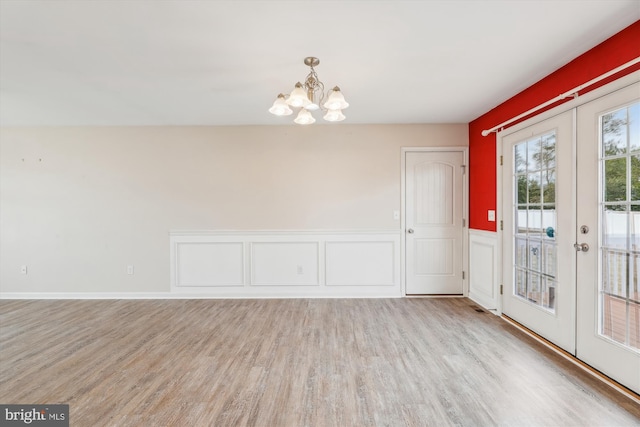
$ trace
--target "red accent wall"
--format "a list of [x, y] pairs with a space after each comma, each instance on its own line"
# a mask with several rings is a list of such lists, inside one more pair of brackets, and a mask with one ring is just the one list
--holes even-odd
[[[497, 210], [496, 193], [496, 134], [492, 133], [484, 138], [481, 134], [482, 130], [489, 129], [592, 79], [640, 56], [640, 20], [636, 22], [590, 50], [586, 52], [528, 88], [469, 123], [469, 194], [470, 228], [479, 230], [496, 231], [496, 222], [488, 222], [487, 217], [487, 210]], [[580, 92], [583, 94], [598, 87], [639, 69], [640, 64], [635, 65]], [[571, 99], [566, 99], [548, 107], [550, 109]]]

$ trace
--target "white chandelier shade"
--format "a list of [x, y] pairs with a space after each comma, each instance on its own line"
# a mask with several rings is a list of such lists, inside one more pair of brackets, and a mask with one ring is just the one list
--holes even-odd
[[315, 119], [309, 111], [304, 108], [302, 108], [295, 119], [294, 120], [295, 123], [303, 125], [311, 124], [315, 123]]
[[298, 82], [286, 101], [287, 104], [293, 107], [305, 107], [312, 103], [307, 96], [307, 94], [303, 88], [301, 83]]
[[[343, 121], [346, 118], [342, 111], [349, 106], [344, 97], [338, 85], [332, 89], [325, 95], [324, 90], [324, 85], [319, 79], [314, 69], [319, 63], [319, 59], [314, 57], [306, 57], [303, 62], [311, 69], [303, 84], [299, 81], [289, 95], [279, 94], [269, 111], [276, 116], [287, 116], [293, 113], [292, 107], [301, 109], [294, 120], [295, 123], [303, 125], [314, 123], [316, 121], [311, 112], [321, 109], [325, 112], [323, 117], [326, 121], [333, 122]], [[326, 96], [326, 102], [323, 102]]]
[[324, 105], [325, 108], [329, 110], [340, 110], [345, 109], [349, 106], [340, 90], [340, 88], [336, 86], [332, 90], [327, 101]]
[[331, 122], [335, 122], [344, 120], [346, 118], [342, 111], [338, 109], [339, 110], [330, 110], [325, 114], [323, 118], [327, 121]]
[[269, 110], [272, 114], [279, 116], [287, 116], [292, 114], [293, 112], [287, 103], [283, 94], [279, 94], [276, 100], [273, 105]]

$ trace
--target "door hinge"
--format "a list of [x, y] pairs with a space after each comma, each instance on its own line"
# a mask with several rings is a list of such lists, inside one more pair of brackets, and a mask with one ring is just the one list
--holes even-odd
[[465, 227], [466, 227], [466, 220], [464, 217], [462, 220], [462, 226]]
[[462, 174], [466, 174], [466, 165], [461, 165], [462, 170]]
[[465, 273], [466, 272], [462, 271], [462, 278], [464, 281], [465, 277]]
[[501, 154], [500, 159], [500, 166], [504, 165], [503, 164], [503, 157]]
[[500, 230], [503, 230], [503, 220], [500, 220]]
[[503, 295], [503, 286], [501, 283], [500, 288], [500, 295]]

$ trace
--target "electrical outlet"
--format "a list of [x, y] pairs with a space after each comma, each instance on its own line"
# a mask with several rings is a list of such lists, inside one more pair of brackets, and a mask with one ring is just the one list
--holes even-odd
[[297, 268], [297, 273], [298, 275], [302, 275], [303, 273], [303, 267], [300, 265], [298, 265]]
[[28, 271], [26, 265], [22, 265], [20, 270], [22, 275], [23, 274], [26, 275]]
[[495, 210], [488, 210], [488, 221], [493, 222], [495, 222], [496, 218], [495, 217]]
[[394, 212], [393, 210], [393, 219], [395, 220], [399, 220], [400, 218], [400, 211], [395, 210]]
[[132, 265], [128, 265], [127, 268], [127, 274], [129, 275], [133, 275], [134, 273], [134, 266]]

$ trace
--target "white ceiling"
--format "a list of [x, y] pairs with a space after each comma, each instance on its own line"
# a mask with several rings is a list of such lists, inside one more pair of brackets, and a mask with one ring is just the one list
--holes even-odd
[[640, 18], [640, 0], [519, 0], [331, 1], [309, 0], [290, 1], [140, 0], [0, 0], [0, 124], [4, 126], [57, 125], [246, 125], [291, 123], [293, 117], [279, 118], [266, 112], [279, 92], [287, 92], [309, 72], [302, 59], [307, 56], [319, 56], [321, 63], [315, 70], [328, 88], [339, 84], [350, 105], [345, 123], [467, 123]]

